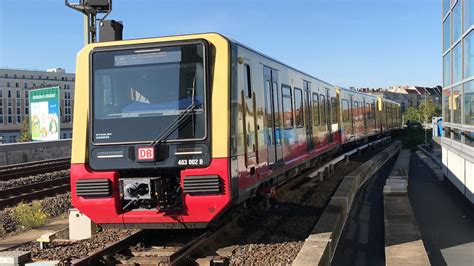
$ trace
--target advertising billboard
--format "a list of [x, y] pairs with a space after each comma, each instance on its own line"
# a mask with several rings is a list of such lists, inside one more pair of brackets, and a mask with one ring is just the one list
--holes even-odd
[[56, 140], [60, 140], [60, 107], [59, 96], [60, 91], [59, 87], [52, 87], [48, 88], [45, 88], [30, 90], [29, 95], [30, 109], [29, 120], [31, 136], [33, 141]]

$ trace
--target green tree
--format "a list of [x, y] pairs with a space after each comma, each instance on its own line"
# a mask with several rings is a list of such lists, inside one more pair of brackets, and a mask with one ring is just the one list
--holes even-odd
[[20, 137], [19, 142], [27, 142], [31, 141], [31, 135], [29, 123], [29, 117], [27, 116], [25, 116], [25, 118], [22, 123], [21, 128]]
[[414, 107], [409, 107], [403, 114], [403, 118], [405, 122], [411, 121], [412, 122], [421, 122], [421, 115], [418, 109]]
[[431, 98], [427, 98], [429, 99], [422, 100], [420, 104], [419, 109], [422, 123], [430, 123], [432, 118], [432, 117], [437, 116], [436, 109], [436, 107]]

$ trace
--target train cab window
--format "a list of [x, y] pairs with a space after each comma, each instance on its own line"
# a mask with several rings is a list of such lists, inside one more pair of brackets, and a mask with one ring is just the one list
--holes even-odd
[[294, 91], [294, 95], [295, 113], [295, 117], [296, 127], [304, 127], [303, 104], [303, 97], [302, 90], [298, 88], [295, 88]]
[[337, 122], [337, 102], [335, 98], [333, 97], [331, 97], [331, 122], [334, 124], [338, 123]]
[[283, 85], [282, 86], [282, 93], [283, 113], [283, 124], [285, 129], [288, 129], [293, 128], [293, 114], [292, 95], [291, 88], [287, 86]]
[[251, 76], [251, 70], [249, 65], [248, 64], [244, 64], [244, 79], [245, 77], [244, 83], [246, 95], [247, 98], [251, 98], [252, 96]]
[[325, 96], [321, 94], [320, 97], [320, 107], [321, 125], [325, 125], [327, 123], [326, 116], [326, 109], [327, 105], [325, 101]]
[[349, 101], [345, 99], [343, 99], [342, 102], [342, 116], [343, 122], [349, 122], [350, 120], [350, 108]]
[[316, 126], [320, 125], [319, 107], [319, 98], [318, 94], [314, 93], [313, 94], [313, 113], [314, 125]]

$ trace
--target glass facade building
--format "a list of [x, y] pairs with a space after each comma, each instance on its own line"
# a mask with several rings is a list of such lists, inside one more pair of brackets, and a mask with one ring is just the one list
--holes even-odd
[[443, 161], [445, 174], [452, 182], [474, 204], [474, 96], [474, 0], [443, 0], [442, 7], [442, 28], [443, 32], [442, 43], [443, 84], [442, 101], [443, 119], [445, 134], [441, 140]]

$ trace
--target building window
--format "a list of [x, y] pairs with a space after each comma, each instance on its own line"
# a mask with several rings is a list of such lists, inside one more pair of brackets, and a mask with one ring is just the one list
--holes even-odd
[[450, 38], [450, 17], [449, 14], [447, 18], [443, 23], [443, 51], [445, 51], [449, 49], [451, 43]]
[[316, 125], [316, 126], [320, 125], [319, 107], [319, 98], [318, 94], [314, 93], [313, 94], [313, 111], [314, 125]]
[[295, 93], [294, 97], [295, 107], [295, 117], [296, 127], [304, 127], [303, 105], [303, 97], [302, 90], [297, 88], [296, 87], [294, 91]]
[[17, 87], [19, 87], [19, 83], [17, 81], [15, 84], [15, 87], [19, 88]]
[[20, 92], [18, 89], [16, 92], [16, 98], [20, 98]]
[[452, 0], [443, 0], [443, 17], [447, 14], [450, 8], [450, 1]]
[[17, 75], [15, 74], [12, 76], [15, 78], [17, 78]]
[[443, 61], [443, 86], [446, 87], [450, 85], [451, 85], [451, 70], [450, 63], [451, 61], [450, 54], [449, 52], [444, 56]]
[[11, 90], [8, 90], [8, 98], [11, 98]]
[[25, 90], [28, 86], [26, 82], [25, 81], [24, 85]]
[[451, 114], [450, 116], [451, 102], [450, 100], [451, 96], [451, 91], [450, 89], [446, 89], [444, 90], [443, 91], [443, 96], [442, 98], [443, 102], [442, 107], [443, 105], [443, 121], [446, 122], [451, 122], [451, 118], [450, 120]]
[[452, 20], [453, 43], [455, 43], [461, 36], [462, 29], [461, 12], [461, 1], [458, 1], [454, 7], [452, 12], [452, 16], [453, 22]]
[[293, 128], [293, 114], [292, 97], [291, 88], [283, 85], [282, 88], [282, 92], [283, 112], [283, 116], [284, 128], [286, 129]]
[[35, 77], [32, 75], [30, 75], [30, 79], [33, 79]]
[[22, 75], [22, 79], [25, 79], [25, 75]]
[[7, 87], [10, 87], [10, 82], [7, 82]]
[[470, 32], [464, 39], [464, 78], [468, 78], [474, 75], [474, 33]]
[[474, 81], [470, 81], [466, 83], [464, 83], [464, 124], [469, 125], [474, 125]]
[[4, 74], [4, 77], [7, 78], [8, 78], [8, 74]]
[[21, 124], [21, 116], [19, 115], [17, 115], [17, 124]]
[[471, 0], [465, 0], [464, 2], [463, 0], [464, 10], [464, 30], [466, 30], [471, 27], [474, 23], [474, 2]]
[[453, 113], [452, 122], [455, 123], [461, 123], [461, 116], [462, 118], [461, 109], [461, 102], [462, 98], [461, 91], [461, 86], [457, 86], [452, 89], [452, 107]]
[[466, 131], [463, 132], [464, 138], [464, 143], [469, 146], [474, 147], [474, 132]]
[[462, 78], [462, 58], [461, 43], [460, 43], [456, 45], [453, 50], [453, 83], [455, 83], [461, 80]]

